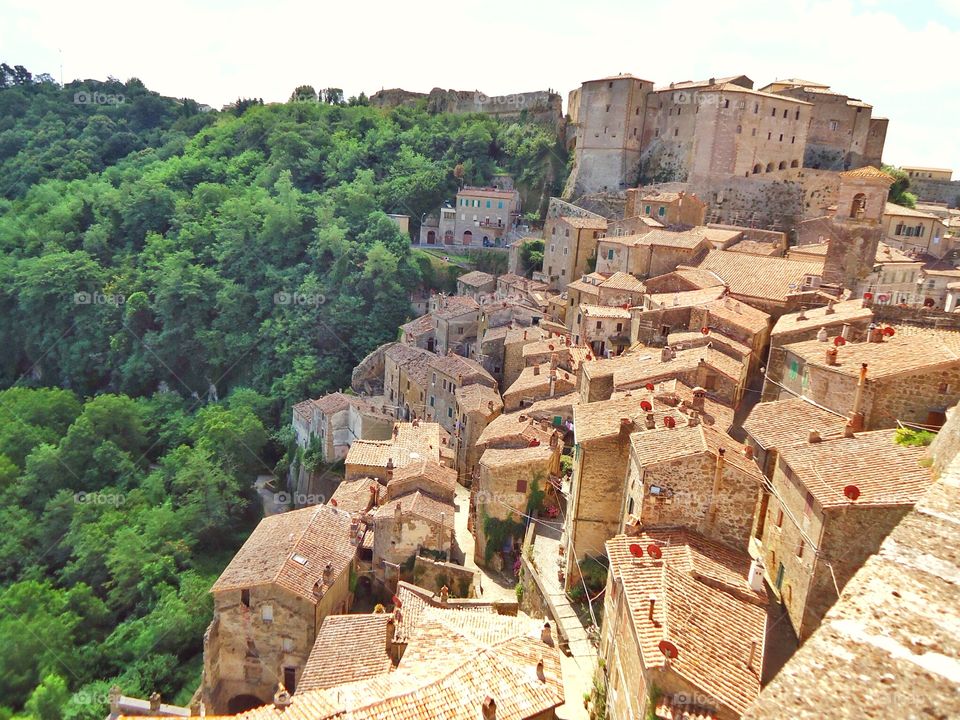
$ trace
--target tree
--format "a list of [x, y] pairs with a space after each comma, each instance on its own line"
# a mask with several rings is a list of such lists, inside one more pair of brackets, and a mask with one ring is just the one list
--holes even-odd
[[890, 187], [888, 194], [888, 200], [892, 203], [911, 208], [915, 207], [917, 200], [917, 196], [909, 191], [910, 185], [910, 179], [908, 174], [904, 171], [896, 167], [888, 165], [883, 165], [881, 170], [894, 177], [894, 182]]
[[296, 87], [291, 95], [290, 102], [318, 102], [318, 95], [315, 89], [310, 85], [301, 85]]
[[327, 88], [323, 90], [323, 98], [325, 103], [332, 105], [343, 105], [344, 101], [343, 90], [339, 88]]

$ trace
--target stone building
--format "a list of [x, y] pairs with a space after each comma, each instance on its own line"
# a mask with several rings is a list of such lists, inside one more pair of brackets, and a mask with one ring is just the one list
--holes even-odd
[[560, 216], [556, 218], [547, 218], [544, 227], [544, 256], [542, 268], [546, 280], [552, 288], [562, 290], [572, 281], [589, 272], [591, 261], [596, 258], [597, 240], [605, 234], [608, 222], [602, 218]]
[[486, 566], [495, 561], [495, 553], [512, 552], [516, 535], [509, 534], [502, 539], [511, 546], [496, 547], [495, 539], [501, 536], [492, 534], [489, 526], [491, 522], [504, 521], [525, 527], [528, 504], [534, 491], [544, 492], [551, 479], [559, 477], [559, 463], [561, 448], [558, 438], [554, 434], [550, 444], [531, 444], [524, 448], [486, 449], [480, 459], [478, 477], [471, 491], [471, 512], [475, 542], [475, 559], [478, 564]]
[[924, 493], [932, 482], [930, 471], [920, 465], [925, 448], [896, 445], [892, 429], [826, 439], [812, 433], [806, 443], [780, 448], [777, 466], [772, 479], [772, 496], [761, 524], [761, 548], [768, 584], [781, 603], [801, 642], [814, 631], [847, 582]]
[[668, 427], [632, 435], [620, 531], [635, 523], [645, 529], [660, 527], [681, 527], [697, 531], [708, 539], [745, 551], [749, 544], [753, 519], [761, 497], [764, 479], [749, 450], [722, 431], [698, 422], [673, 428]]
[[639, 278], [648, 278], [671, 272], [679, 265], [694, 265], [712, 246], [705, 229], [700, 227], [680, 232], [656, 229], [639, 235], [609, 236], [598, 240], [597, 271], [606, 275], [618, 272], [628, 273]]
[[855, 423], [856, 429], [872, 429], [896, 426], [898, 421], [936, 427], [943, 423], [946, 409], [960, 400], [960, 355], [956, 351], [960, 335], [951, 331], [926, 330], [900, 326], [887, 329], [876, 327], [870, 330], [867, 341], [838, 344], [823, 333], [820, 339], [808, 340], [783, 346], [784, 358], [778, 375], [775, 368], [768, 368], [769, 384], [774, 386], [764, 394], [770, 397], [800, 396], [848, 417], [859, 416]]
[[646, 191], [641, 188], [631, 188], [626, 191], [626, 202], [624, 217], [629, 218], [637, 216], [652, 218], [665, 225], [674, 226], [703, 226], [705, 221], [707, 205], [694, 194], [689, 194], [682, 191], [676, 192], [659, 191], [655, 189]]
[[584, 276], [568, 285], [566, 293], [570, 312], [564, 314], [571, 330], [573, 324], [572, 313], [581, 303], [600, 306], [632, 306], [640, 301], [645, 291], [643, 284], [627, 271], [614, 270], [609, 273], [594, 272]]
[[937, 258], [942, 258], [953, 249], [954, 242], [943, 219], [935, 214], [887, 202], [883, 214], [882, 222], [884, 239], [887, 244], [898, 249], [917, 254], [925, 254]]
[[518, 410], [536, 401], [550, 398], [570, 392], [576, 387], [577, 379], [575, 375], [559, 368], [556, 364], [559, 360], [555, 359], [548, 363], [526, 367], [522, 370], [517, 378], [503, 393], [504, 410], [508, 412]]
[[352, 444], [345, 458], [345, 480], [355, 480], [361, 478], [376, 478], [385, 484], [391, 472], [423, 460], [450, 465], [454, 462], [453, 453], [448, 444], [448, 435], [438, 423], [429, 423], [416, 420], [410, 422], [399, 422], [395, 423], [391, 439], [384, 441], [357, 441]]
[[847, 170], [869, 165], [880, 165], [888, 121], [884, 118], [872, 118], [872, 106], [858, 99], [833, 91], [826, 85], [796, 79], [776, 82], [761, 90], [810, 103], [811, 111], [803, 163], [805, 167], [833, 170]]
[[457, 278], [457, 296], [470, 296], [479, 303], [485, 299], [492, 297], [495, 293], [496, 289], [496, 278], [491, 274], [479, 271], [473, 271], [464, 274]]
[[610, 566], [606, 588], [600, 650], [607, 682], [607, 717], [611, 720], [631, 720], [642, 717], [738, 720], [759, 693], [765, 650], [767, 596], [757, 575], [750, 572], [751, 558], [689, 531], [647, 531], [634, 536], [616, 535], [605, 544]]
[[351, 601], [349, 581], [359, 542], [358, 527], [349, 514], [324, 504], [271, 516], [262, 520], [211, 588], [214, 601], [214, 617], [204, 636], [204, 668], [202, 684], [203, 703], [214, 713], [237, 713], [269, 702], [279, 684], [294, 692], [319, 628], [328, 615], [348, 612]]
[[503, 409], [503, 402], [496, 390], [477, 384], [460, 387], [455, 391], [457, 424], [457, 430], [454, 436], [454, 447], [456, 452], [458, 479], [461, 484], [468, 485], [475, 471], [482, 450], [477, 447], [478, 439], [493, 420], [499, 416]]
[[572, 328], [574, 343], [588, 345], [596, 357], [617, 356], [630, 346], [630, 326], [631, 314], [629, 309], [623, 307], [580, 304], [577, 310], [576, 318]]
[[356, 440], [386, 440], [390, 438], [394, 422], [393, 408], [386, 404], [383, 397], [364, 397], [335, 392], [316, 400], [303, 401], [293, 407], [293, 425], [299, 447], [307, 448], [316, 437], [325, 460], [330, 463], [344, 458], [351, 444]]
[[523, 355], [523, 349], [526, 345], [536, 343], [547, 337], [550, 333], [538, 326], [527, 327], [513, 323], [484, 329], [480, 335], [479, 350], [476, 359], [498, 382], [499, 387], [508, 388], [517, 378], [525, 366]]
[[581, 582], [577, 572], [578, 563], [586, 557], [598, 557], [603, 554], [604, 542], [618, 532], [621, 526], [621, 514], [624, 503], [624, 490], [632, 433], [651, 432], [667, 423], [686, 424], [687, 418], [679, 408], [654, 406], [653, 392], [639, 392], [606, 402], [582, 402], [574, 408], [574, 446], [573, 471], [568, 495], [563, 537], [566, 581], [569, 586]]
[[807, 440], [811, 432], [815, 432], [822, 438], [839, 436], [848, 422], [848, 418], [820, 407], [802, 398], [789, 397], [778, 401], [757, 403], [742, 424], [746, 435], [746, 443], [752, 447], [756, 463], [766, 477], [772, 477], [776, 467], [776, 462], [779, 449], [799, 444]]
[[442, 356], [451, 353], [470, 358], [478, 333], [478, 326], [480, 318], [480, 307], [476, 300], [469, 296], [447, 296], [439, 294], [431, 298], [431, 311], [428, 316], [434, 320], [435, 347], [429, 349]]
[[483, 247], [492, 246], [501, 247], [504, 243], [504, 235], [515, 227], [520, 216], [520, 196], [518, 190], [493, 187], [468, 187], [463, 188], [458, 192], [455, 203], [456, 219], [453, 244], [465, 246], [477, 245]]

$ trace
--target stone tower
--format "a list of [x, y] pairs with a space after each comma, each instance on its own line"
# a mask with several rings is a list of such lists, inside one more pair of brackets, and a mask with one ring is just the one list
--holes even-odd
[[840, 186], [837, 198], [837, 209], [829, 221], [829, 247], [824, 261], [823, 282], [853, 289], [873, 271], [878, 244], [882, 236], [882, 219], [889, 189], [894, 180], [891, 176], [871, 166], [840, 173]]
[[568, 107], [571, 118], [570, 123], [575, 133], [573, 148], [574, 166], [564, 192], [564, 198], [574, 198], [586, 193], [607, 191], [616, 192], [636, 185], [647, 99], [654, 83], [627, 74], [584, 82], [580, 88], [571, 92]]

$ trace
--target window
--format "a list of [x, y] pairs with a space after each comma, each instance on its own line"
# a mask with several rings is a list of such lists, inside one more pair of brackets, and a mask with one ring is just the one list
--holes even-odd
[[491, 202], [492, 201], [488, 200], [486, 202], [486, 207], [487, 209], [491, 208]]
[[435, 407], [435, 396], [431, 395], [429, 400], [429, 404], [431, 407]]
[[800, 114], [799, 108], [797, 111], [796, 109], [795, 118], [797, 120], [799, 120]]
[[284, 652], [292, 652], [294, 649], [294, 640], [289, 637], [282, 637], [282, 648]]
[[568, 255], [568, 252], [569, 248], [565, 246], [563, 249], [563, 254], [564, 256]]
[[249, 608], [250, 606], [250, 591], [247, 589], [241, 589], [241, 597], [240, 601], [242, 606]]
[[272, 605], [263, 605], [261, 608], [261, 616], [263, 621], [268, 622], [273, 622], [273, 610]]
[[838, 121], [834, 120], [830, 120], [829, 125], [830, 130], [833, 131], [837, 131], [839, 127], [839, 125]]
[[596, 321], [596, 328], [597, 330], [601, 330], [602, 328], [602, 322], [600, 321]]
[[623, 328], [623, 326], [622, 322], [616, 324], [616, 330], [617, 332], [621, 332]]
[[435, 385], [437, 377], [436, 378], [436, 373], [433, 373], [432, 376], [432, 382], [431, 384]]
[[675, 127], [674, 134], [675, 137], [678, 136], [679, 132], [679, 129]]
[[791, 144], [795, 144], [795, 136], [792, 136], [791, 139]]
[[756, 136], [757, 132], [757, 128], [752, 128], [752, 136]]
[[783, 117], [785, 120], [788, 116], [788, 111], [786, 108], [783, 112]]
[[551, 235], [555, 236], [556, 234], [556, 226], [553, 226], [551, 230]]
[[458, 327], [457, 332], [458, 335], [463, 335], [464, 333], [464, 328], [462, 327]]
[[736, 133], [739, 134], [743, 133], [742, 132], [742, 127], [741, 125], [737, 125], [736, 129]]
[[565, 236], [565, 237], [569, 237], [570, 232], [569, 228], [566, 228], [564, 232]]
[[498, 209], [503, 209], [503, 201], [498, 201]]
[[665, 207], [661, 205], [658, 209], [658, 216], [660, 217], [664, 217], [665, 213]]
[[754, 106], [753, 113], [756, 114], [758, 113], [759, 109], [759, 103], [755, 103]]
[[550, 252], [553, 253], [555, 252], [555, 244], [551, 244], [550, 247]]
[[607, 259], [608, 261], [612, 261], [614, 257], [614, 250], [610, 248], [607, 252]]
[[812, 515], [814, 499], [812, 495], [808, 490], [805, 497], [804, 514], [805, 517], [809, 517]]
[[650, 205], [646, 205], [644, 211], [647, 216], [651, 215], [651, 207]]
[[772, 132], [768, 132], [768, 140], [772, 139]]
[[783, 523], [784, 515], [782, 508], [778, 510], [776, 520], [776, 527], [781, 528]]
[[294, 693], [296, 688], [296, 667], [284, 667], [283, 672], [284, 686], [288, 693]]
[[802, 539], [798, 543], [796, 553], [797, 558], [802, 558], [804, 553], [805, 543]]
[[724, 102], [724, 109], [729, 108], [729, 105], [730, 103], [729, 99], [725, 99]]
[[606, 112], [609, 112], [611, 107], [608, 103], [606, 106]]
[[527, 480], [517, 480], [516, 487], [516, 492], [526, 494], [527, 490]]
[[453, 414], [453, 412], [452, 408], [448, 408], [447, 413], [448, 418], [452, 418]]
[[779, 142], [782, 142], [785, 135], [781, 134], [779, 136]]
[[771, 116], [775, 117], [776, 115], [776, 108], [772, 108]]
[[660, 133], [660, 129], [659, 128], [655, 128], [655, 137], [659, 137]]
[[613, 86], [613, 82], [611, 81], [612, 82], [608, 82], [608, 88], [612, 88]]

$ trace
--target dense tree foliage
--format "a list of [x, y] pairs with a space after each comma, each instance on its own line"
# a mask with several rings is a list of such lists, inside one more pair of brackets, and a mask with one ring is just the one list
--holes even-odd
[[386, 112], [332, 88], [298, 87], [286, 105], [239, 99], [229, 112], [206, 112], [194, 101], [160, 97], [136, 81], [76, 82], [64, 88], [19, 66], [0, 65], [0, 389], [0, 523], [0, 720], [15, 715], [43, 720], [103, 718], [110, 684], [141, 697], [159, 690], [168, 701], [187, 703], [200, 678], [203, 633], [211, 614], [209, 587], [258, 519], [260, 509], [251, 488], [256, 475], [283, 470], [290, 404], [347, 385], [353, 364], [379, 344], [392, 339], [408, 315], [408, 292], [418, 286], [450, 287], [454, 267], [424, 253], [414, 253], [387, 213], [407, 213], [415, 225], [462, 184], [486, 184], [496, 171], [515, 175], [528, 206], [537, 207], [564, 182], [552, 129], [524, 122], [505, 124], [477, 115], [434, 115], [417, 106]]

